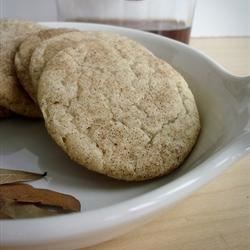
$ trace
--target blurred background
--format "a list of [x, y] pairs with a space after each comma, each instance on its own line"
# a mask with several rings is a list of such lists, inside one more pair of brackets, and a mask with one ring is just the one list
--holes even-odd
[[[191, 35], [193, 37], [201, 37], [246, 36], [250, 36], [250, 0], [197, 0], [196, 8]], [[16, 18], [27, 19], [37, 21], [58, 21], [58, 15], [56, 5], [56, 0], [0, 0], [0, 17]], [[175, 2], [185, 3], [186, 0], [179, 0]]]

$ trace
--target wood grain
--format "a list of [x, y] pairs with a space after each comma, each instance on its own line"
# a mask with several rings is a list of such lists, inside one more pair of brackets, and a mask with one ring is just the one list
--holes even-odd
[[[90, 250], [160, 250], [250, 250], [250, 155], [249, 155], [232, 166], [212, 182], [201, 189], [185, 200], [179, 203], [173, 208], [164, 210], [151, 222], [123, 236], [108, 242], [86, 249]], [[250, 75], [250, 38], [216, 38], [206, 39], [191, 39], [191, 46], [197, 48], [207, 54], [228, 70], [234, 74], [241, 75]]]
[[218, 63], [224, 67], [233, 74], [244, 76], [245, 75], [250, 75], [250, 36], [245, 38], [201, 38], [191, 39], [190, 45], [195, 48], [203, 52], [213, 59]]

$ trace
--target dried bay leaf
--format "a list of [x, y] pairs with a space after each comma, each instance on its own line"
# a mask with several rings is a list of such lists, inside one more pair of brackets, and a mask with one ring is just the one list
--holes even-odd
[[73, 196], [45, 189], [38, 189], [26, 184], [16, 183], [18, 184], [12, 184], [0, 185], [0, 201], [10, 200], [14, 201], [18, 203], [27, 204], [57, 207], [61, 209], [66, 212], [76, 212], [80, 211], [81, 206], [79, 201], [75, 198]]
[[27, 171], [15, 170], [4, 169], [0, 168], [0, 185], [5, 184], [21, 182], [28, 181], [36, 180], [41, 178], [47, 175], [47, 173], [42, 174], [30, 172]]
[[45, 189], [38, 189], [26, 184], [17, 183], [23, 181], [36, 180], [46, 175], [46, 173], [40, 174], [23, 171], [16, 170], [0, 169], [0, 219], [7, 219], [30, 218], [41, 217], [55, 215], [59, 214], [72, 212], [76, 212], [80, 211], [80, 202], [72, 196], [49, 190]]
[[51, 210], [44, 208], [31, 204], [24, 204], [16, 202], [12, 200], [7, 199], [5, 200], [1, 200], [0, 203], [0, 218], [3, 219], [13, 219], [28, 218], [32, 218], [48, 216], [55, 215], [61, 213], [60, 210]]

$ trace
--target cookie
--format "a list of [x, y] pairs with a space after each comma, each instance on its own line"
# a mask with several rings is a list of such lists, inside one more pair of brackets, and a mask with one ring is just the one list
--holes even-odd
[[40, 45], [42, 41], [46, 40], [64, 33], [75, 31], [76, 30], [64, 28], [59, 28], [57, 29], [48, 29], [42, 30], [37, 33], [31, 35], [26, 38], [20, 45], [16, 53], [15, 58], [15, 63], [17, 75], [20, 82], [24, 88], [30, 96], [32, 99], [34, 97], [33, 88], [32, 89], [31, 79], [29, 75], [29, 67], [30, 61], [32, 54], [36, 47]]
[[[34, 51], [31, 58], [30, 63], [30, 74], [32, 81], [32, 86], [33, 90], [32, 91], [34, 99], [36, 94], [37, 86], [42, 72], [47, 62], [57, 53], [65, 48], [74, 46], [81, 42], [84, 42], [85, 40], [98, 39], [104, 40], [112, 44], [112, 46], [116, 46], [116, 44], [120, 44], [125, 43], [127, 47], [135, 47], [141, 51], [147, 51], [147, 53], [151, 53], [140, 45], [134, 43], [136, 42], [127, 39], [114, 33], [106, 32], [96, 32], [86, 31], [84, 32], [72, 32], [55, 37], [47, 40], [41, 43]], [[120, 46], [121, 50], [125, 46]]]
[[32, 117], [37, 117], [42, 116], [39, 109], [30, 98], [19, 83], [16, 74], [15, 70], [14, 61], [15, 53], [20, 43], [29, 35], [40, 30], [42, 28], [41, 26], [31, 22], [22, 21], [18, 21], [2, 20], [0, 23], [0, 106], [10, 110], [21, 115]]
[[11, 116], [11, 111], [8, 110], [2, 107], [0, 107], [0, 118], [5, 118]]
[[127, 45], [125, 41], [114, 46], [100, 39], [84, 42], [78, 46], [60, 51], [48, 62], [42, 74], [39, 82], [37, 99], [44, 117], [47, 130], [56, 143], [65, 151], [72, 160], [93, 171], [118, 179], [130, 181], [140, 181], [150, 179], [170, 173], [180, 165], [192, 149], [197, 139], [200, 128], [199, 115], [194, 98], [183, 77], [167, 63], [140, 49], [141, 46], [133, 42], [133, 46]]

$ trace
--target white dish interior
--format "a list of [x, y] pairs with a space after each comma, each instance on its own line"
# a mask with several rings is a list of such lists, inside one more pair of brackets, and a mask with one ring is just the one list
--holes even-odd
[[167, 61], [183, 74], [193, 92], [198, 105], [202, 124], [202, 130], [197, 144], [189, 157], [180, 169], [176, 170], [173, 174], [150, 181], [135, 183], [129, 183], [112, 179], [89, 171], [72, 162], [58, 147], [51, 139], [45, 130], [43, 122], [22, 119], [18, 118], [0, 121], [0, 163], [1, 167], [41, 172], [48, 171], [48, 178], [31, 183], [37, 187], [47, 188], [73, 195], [79, 199], [82, 205], [81, 213], [44, 218], [10, 221], [1, 221], [1, 240], [0, 245], [4, 247], [22, 247], [26, 249], [37, 249], [33, 246], [42, 249], [72, 249], [92, 245], [111, 238], [128, 230], [143, 221], [156, 211], [163, 207], [170, 206], [213, 178], [236, 159], [246, 153], [250, 145], [249, 126], [250, 77], [236, 77], [229, 74], [222, 68], [202, 54], [183, 44], [155, 35], [133, 30], [101, 25], [90, 24], [58, 23], [45, 23], [51, 27], [72, 27], [84, 30], [114, 31], [132, 38], [143, 44], [158, 56]]

